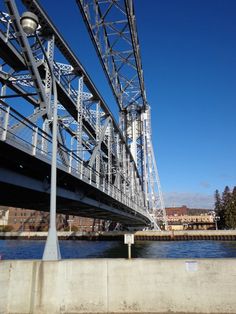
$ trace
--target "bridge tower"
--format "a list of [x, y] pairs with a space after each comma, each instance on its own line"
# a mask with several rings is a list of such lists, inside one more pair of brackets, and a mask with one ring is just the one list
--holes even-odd
[[145, 203], [157, 229], [162, 225], [167, 226], [167, 222], [165, 209], [157, 166], [152, 143], [151, 124], [151, 109], [147, 101], [144, 80], [136, 21], [133, 2], [132, 0], [120, 0], [116, 1], [108, 0], [76, 0], [101, 63], [117, 103], [120, 115], [119, 122], [119, 126], [129, 146], [142, 181], [142, 186], [145, 197]]

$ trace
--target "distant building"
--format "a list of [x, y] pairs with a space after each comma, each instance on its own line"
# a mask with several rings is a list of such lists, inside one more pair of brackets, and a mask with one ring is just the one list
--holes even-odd
[[[0, 226], [7, 226], [11, 227], [12, 231], [47, 231], [49, 226], [49, 214], [48, 212], [33, 210], [17, 208], [0, 206]], [[57, 230], [61, 230], [88, 231], [97, 231], [102, 230], [104, 224], [102, 220], [95, 219], [69, 215], [57, 214]]]
[[180, 207], [176, 207], [166, 208], [167, 219], [168, 221], [169, 230], [188, 230], [186, 229], [194, 230], [198, 230], [215, 229], [216, 227], [214, 217], [211, 211], [210, 210], [202, 209], [191, 209], [186, 206], [182, 206]]
[[8, 218], [9, 214], [8, 207], [2, 206], [0, 206], [0, 226], [7, 226], [8, 224]]
[[186, 215], [188, 214], [188, 210], [187, 206], [184, 205], [180, 207], [168, 207], [166, 208], [166, 212], [167, 216], [175, 216]]

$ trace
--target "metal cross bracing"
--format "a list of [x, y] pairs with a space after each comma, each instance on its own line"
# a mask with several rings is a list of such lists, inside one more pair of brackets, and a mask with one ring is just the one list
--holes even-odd
[[147, 102], [140, 51], [133, 0], [76, 0], [99, 58], [120, 110], [120, 127], [128, 144], [140, 175], [145, 196], [145, 203], [154, 219], [157, 228], [162, 224], [167, 225], [166, 215], [159, 177], [152, 145], [150, 107]]
[[57, 135], [58, 145], [57, 163], [59, 169], [84, 182], [110, 198], [113, 208], [118, 204], [119, 210], [115, 209], [109, 216], [101, 215], [100, 218], [119, 220], [119, 213], [122, 217], [121, 222], [126, 220], [122, 215], [122, 209], [128, 220], [132, 225], [148, 225], [150, 221], [150, 216], [147, 210], [141, 178], [134, 159], [131, 153], [124, 134], [120, 129], [106, 104], [87, 73], [40, 5], [34, 0], [22, 0], [23, 5], [39, 17], [40, 29], [35, 33], [27, 37], [21, 26], [19, 9], [14, 0], [5, 0], [5, 6], [1, 2], [0, 13], [0, 81], [2, 85], [0, 100], [0, 143], [12, 146], [42, 161], [50, 164], [52, 147], [52, 129], [53, 93], [51, 68], [56, 82], [58, 97], [58, 123], [59, 131]]
[[147, 106], [142, 69], [135, 19], [132, 1], [94, 0], [76, 0], [80, 8], [90, 33], [92, 40], [95, 44], [97, 51], [100, 56], [103, 67], [106, 73], [120, 109], [123, 110], [132, 104], [141, 108]]

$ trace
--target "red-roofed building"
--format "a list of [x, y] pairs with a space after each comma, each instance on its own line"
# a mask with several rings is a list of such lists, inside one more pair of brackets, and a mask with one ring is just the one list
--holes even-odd
[[177, 216], [186, 215], [188, 214], [188, 210], [187, 206], [184, 205], [180, 207], [168, 207], [166, 208], [166, 212], [167, 216]]

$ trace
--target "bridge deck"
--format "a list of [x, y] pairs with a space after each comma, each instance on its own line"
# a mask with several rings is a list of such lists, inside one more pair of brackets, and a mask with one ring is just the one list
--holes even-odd
[[[5, 142], [0, 141], [0, 201], [1, 205], [48, 211], [49, 211], [50, 175], [50, 165], [47, 160], [39, 159]], [[59, 167], [58, 172], [57, 201], [57, 212], [66, 214], [110, 220], [118, 221], [125, 224], [132, 225], [147, 225], [150, 221], [145, 215], [133, 210], [127, 206], [88, 183], [73, 176]]]

